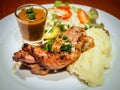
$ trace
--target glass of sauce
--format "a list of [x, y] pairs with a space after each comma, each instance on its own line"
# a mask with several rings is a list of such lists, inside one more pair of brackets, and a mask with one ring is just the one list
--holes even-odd
[[15, 10], [15, 15], [17, 19], [17, 20], [20, 30], [23, 40], [24, 43], [33, 44], [40, 41], [43, 35], [44, 27], [47, 15], [47, 9], [42, 6], [35, 4], [26, 4], [24, 5], [23, 5], [17, 8], [16, 12]]

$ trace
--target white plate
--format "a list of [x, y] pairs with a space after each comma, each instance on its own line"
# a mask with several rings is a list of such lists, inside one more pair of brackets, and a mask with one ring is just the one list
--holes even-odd
[[[66, 72], [59, 73], [55, 74], [51, 74], [46, 76], [41, 76], [33, 75], [28, 71], [21, 71], [19, 70], [15, 72], [12, 69], [13, 66], [15, 62], [12, 59], [13, 53], [19, 49], [20, 49], [21, 45], [21, 40], [17, 24], [14, 14], [10, 14], [10, 15], [4, 18], [0, 21], [0, 90], [52, 90], [50, 89], [59, 90], [120, 90], [120, 77], [119, 79], [120, 71], [120, 49], [120, 20], [105, 12], [100, 10], [98, 10], [99, 14], [99, 17], [98, 22], [102, 22], [105, 24], [105, 28], [109, 30], [111, 37], [112, 44], [113, 48], [113, 55], [111, 65], [111, 69], [107, 70], [105, 73], [105, 82], [103, 86], [94, 88], [89, 87], [86, 85], [82, 83], [77, 79], [76, 78], [71, 76]], [[90, 8], [90, 7], [79, 5], [72, 4], [73, 6], [81, 8], [85, 10], [89, 10]], [[45, 7], [50, 7], [53, 5], [49, 4], [50, 5], [46, 4]]]

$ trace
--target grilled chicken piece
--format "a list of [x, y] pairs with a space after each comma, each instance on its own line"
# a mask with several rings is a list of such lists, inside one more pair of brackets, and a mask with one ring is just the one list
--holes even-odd
[[35, 63], [35, 61], [36, 61], [34, 57], [27, 52], [26, 52], [22, 50], [20, 50], [20, 51], [15, 53], [13, 59], [13, 61], [14, 59], [17, 63], [18, 61], [22, 63], [27, 63], [32, 64], [30, 63]]
[[71, 52], [72, 53], [67, 53], [64, 55], [63, 53], [63, 55], [60, 53], [52, 53], [47, 51], [47, 52], [40, 48], [34, 48], [34, 55], [38, 58], [40, 63], [47, 68], [52, 70], [57, 69], [61, 69], [67, 66], [75, 61], [79, 58], [81, 51], [80, 53], [80, 49], [77, 49]]
[[[16, 62], [20, 61], [20, 62], [25, 64], [27, 66], [31, 68], [31, 72], [35, 74], [39, 74], [42, 75], [46, 74], [51, 70], [56, 70], [61, 69], [68, 66], [69, 65], [78, 59], [81, 53], [82, 52], [83, 52], [93, 47], [94, 45], [94, 41], [91, 37], [87, 36], [85, 30], [79, 27], [75, 26], [74, 26], [70, 28], [62, 33], [62, 34], [66, 36], [71, 40], [72, 46], [73, 47], [71, 51], [66, 53], [67, 52], [64, 52], [60, 50], [60, 45], [65, 42], [63, 41], [62, 41], [58, 36], [53, 44], [52, 48], [56, 50], [56, 52], [50, 52], [46, 50], [45, 50], [41, 47], [25, 44], [23, 45], [22, 50], [19, 51], [14, 54], [13, 58]], [[44, 66], [44, 70], [43, 68]]]

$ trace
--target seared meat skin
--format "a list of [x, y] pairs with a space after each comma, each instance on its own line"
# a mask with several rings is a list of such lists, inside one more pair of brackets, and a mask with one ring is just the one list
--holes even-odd
[[58, 54], [60, 53], [53, 53], [46, 51], [48, 52], [44, 52], [41, 48], [35, 48], [34, 51], [34, 55], [38, 57], [39, 59], [41, 64], [47, 68], [52, 70], [57, 69], [61, 69], [67, 66], [72, 63], [78, 59], [81, 52], [80, 53], [80, 49], [77, 49], [73, 51], [69, 54], [68, 53], [65, 55], [60, 54], [62, 53]]
[[[31, 68], [31, 72], [37, 74], [43, 75], [48, 73], [50, 69], [51, 70], [54, 70], [61, 69], [68, 66], [69, 65], [78, 59], [81, 53], [82, 52], [83, 52], [93, 47], [94, 45], [94, 41], [91, 37], [87, 36], [85, 30], [79, 27], [75, 26], [72, 27], [62, 33], [64, 35], [68, 37], [71, 41], [73, 49], [72, 48], [71, 52], [62, 52], [60, 49], [60, 44], [63, 43], [63, 42], [58, 36], [53, 44], [52, 48], [56, 50], [57, 51], [53, 53], [43, 49], [42, 47], [36, 46], [25, 44], [23, 45], [22, 50], [19, 51], [14, 54], [13, 58], [16, 62], [20, 61], [20, 62], [25, 64], [26, 65]], [[59, 42], [60, 40], [60, 43]], [[30, 64], [27, 64], [28, 63]]]
[[25, 50], [20, 50], [20, 51], [15, 53], [13, 59], [14, 60], [17, 62], [20, 61], [22, 63], [27, 63], [32, 64], [30, 63], [35, 63], [35, 61], [36, 61], [34, 57], [27, 52], [23, 51]]

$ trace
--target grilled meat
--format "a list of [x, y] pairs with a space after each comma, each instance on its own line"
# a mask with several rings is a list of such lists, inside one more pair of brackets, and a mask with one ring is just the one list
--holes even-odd
[[[60, 36], [56, 37], [56, 38], [53, 44], [52, 45], [52, 50], [54, 50], [54, 52], [49, 52], [51, 51], [45, 50], [44, 51], [43, 46], [35, 46], [27, 44], [24, 44], [22, 48], [23, 49], [19, 51], [14, 54], [13, 58], [16, 62], [20, 62], [25, 65], [29, 67], [32, 73], [37, 74], [43, 75], [47, 74], [50, 70], [56, 70], [61, 69], [68, 66], [69, 65], [78, 59], [81, 53], [93, 47], [94, 45], [94, 41], [91, 37], [87, 36], [85, 30], [79, 27], [75, 26], [74, 26], [63, 32], [62, 33], [62, 39]], [[69, 44], [70, 50], [66, 49], [67, 47], [61, 49], [61, 46], [65, 44], [68, 45], [66, 44], [71, 43], [71, 46]], [[63, 50], [68, 50], [67, 52]], [[72, 46], [72, 48], [70, 47]]]

